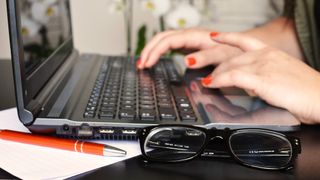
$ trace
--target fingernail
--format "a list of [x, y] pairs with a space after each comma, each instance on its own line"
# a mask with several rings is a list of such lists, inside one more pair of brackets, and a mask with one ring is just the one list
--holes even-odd
[[192, 66], [196, 64], [196, 59], [192, 57], [188, 57], [190, 58], [187, 58], [188, 64], [188, 66]]
[[211, 38], [213, 38], [219, 35], [219, 32], [211, 32], [210, 35]]
[[209, 75], [208, 77], [202, 79], [201, 82], [203, 86], [207, 86], [211, 84], [212, 82], [212, 76]]
[[140, 60], [142, 59], [138, 59], [136, 63], [136, 66], [137, 68], [140, 67], [142, 61]]

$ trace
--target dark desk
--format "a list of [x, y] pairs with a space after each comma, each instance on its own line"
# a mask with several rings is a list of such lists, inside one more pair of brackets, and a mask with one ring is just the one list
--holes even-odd
[[[118, 180], [125, 179], [123, 180], [134, 179], [150, 179], [155, 180], [176, 179], [174, 180], [183, 179], [239, 179], [320, 179], [320, 126], [303, 126], [300, 132], [294, 133], [297, 136], [301, 138], [302, 148], [302, 154], [299, 155], [294, 169], [290, 171], [263, 171], [245, 167], [240, 165], [229, 159], [220, 158], [208, 159], [199, 159], [183, 163], [173, 164], [161, 164], [151, 163], [147, 164], [142, 161], [141, 157], [134, 158], [108, 166], [76, 176], [70, 179], [106, 179], [110, 180], [114, 179]], [[0, 179], [7, 178], [16, 178], [0, 169]]]
[[1, 86], [0, 91], [0, 110], [6, 109], [8, 108], [15, 107], [15, 96], [14, 89], [12, 68], [12, 64], [10, 60], [1, 60], [0, 58], [0, 82]]

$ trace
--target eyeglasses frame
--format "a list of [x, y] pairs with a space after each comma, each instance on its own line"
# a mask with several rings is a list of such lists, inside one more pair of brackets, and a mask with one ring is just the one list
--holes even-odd
[[[140, 130], [138, 137], [142, 154], [145, 160], [154, 162], [169, 163], [174, 163], [183, 162], [195, 159], [203, 154], [211, 140], [218, 138], [224, 140], [224, 145], [227, 153], [238, 163], [245, 166], [265, 170], [288, 170], [292, 168], [295, 160], [301, 152], [301, 146], [299, 138], [292, 136], [286, 135], [279, 132], [266, 129], [258, 128], [253, 128], [231, 129], [227, 128], [223, 129], [217, 129], [215, 128], [211, 129], [207, 129], [202, 127], [189, 125], [181, 125], [171, 124], [169, 125], [159, 125], [146, 127]], [[245, 133], [247, 132], [252, 132], [268, 134], [288, 141], [292, 149], [291, 153], [291, 157], [287, 164], [278, 168], [262, 167], [248, 164], [240, 160], [235, 154], [232, 149], [230, 140], [232, 136], [238, 133]], [[146, 154], [145, 149], [146, 138], [148, 137], [150, 133], [156, 129], [163, 128], [175, 128], [173, 127], [189, 128], [197, 130], [203, 132], [205, 135], [205, 141], [200, 149], [195, 155], [185, 159], [177, 160], [161, 160], [150, 157]]]

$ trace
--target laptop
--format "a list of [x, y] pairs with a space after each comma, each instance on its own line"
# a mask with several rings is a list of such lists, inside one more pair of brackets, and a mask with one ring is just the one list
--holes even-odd
[[[291, 114], [285, 110], [270, 106], [258, 98], [248, 96], [245, 92], [235, 88], [231, 88], [215, 90], [203, 88], [200, 82], [201, 78], [209, 74], [215, 67], [207, 67], [203, 69], [181, 72], [181, 67], [178, 62], [170, 58], [162, 58], [153, 68], [145, 70], [137, 70], [135, 66], [138, 57], [124, 56], [105, 56], [97, 54], [80, 54], [73, 46], [69, 1], [65, 0], [43, 2], [42, 6], [51, 6], [42, 12], [40, 7], [34, 7], [33, 1], [21, 0], [7, 0], [12, 58], [18, 114], [21, 122], [33, 132], [78, 138], [115, 139], [136, 139], [138, 130], [143, 127], [160, 124], [186, 124], [218, 129], [229, 128], [264, 128], [281, 131], [293, 131], [299, 129], [301, 123]], [[34, 13], [44, 12], [43, 15]]]

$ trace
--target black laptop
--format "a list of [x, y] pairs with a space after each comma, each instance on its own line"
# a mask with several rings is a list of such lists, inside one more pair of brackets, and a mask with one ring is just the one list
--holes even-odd
[[300, 123], [288, 111], [270, 106], [258, 99], [250, 96], [238, 89], [224, 89], [216, 90], [206, 89], [201, 86], [200, 79], [212, 71], [213, 67], [197, 70], [181, 72], [178, 63], [169, 58], [164, 58], [151, 69], [143, 70], [136, 70], [136, 57], [122, 56], [104, 56], [96, 54], [80, 54], [73, 46], [69, 1], [65, 0], [51, 1], [47, 4], [48, 8], [42, 16], [35, 13], [32, 1], [22, 0], [7, 0], [11, 47], [18, 113], [21, 122], [33, 132], [80, 138], [127, 139], [136, 139], [137, 130], [142, 127], [159, 124], [189, 124], [211, 128], [265, 128], [282, 131], [291, 131], [299, 129]]

